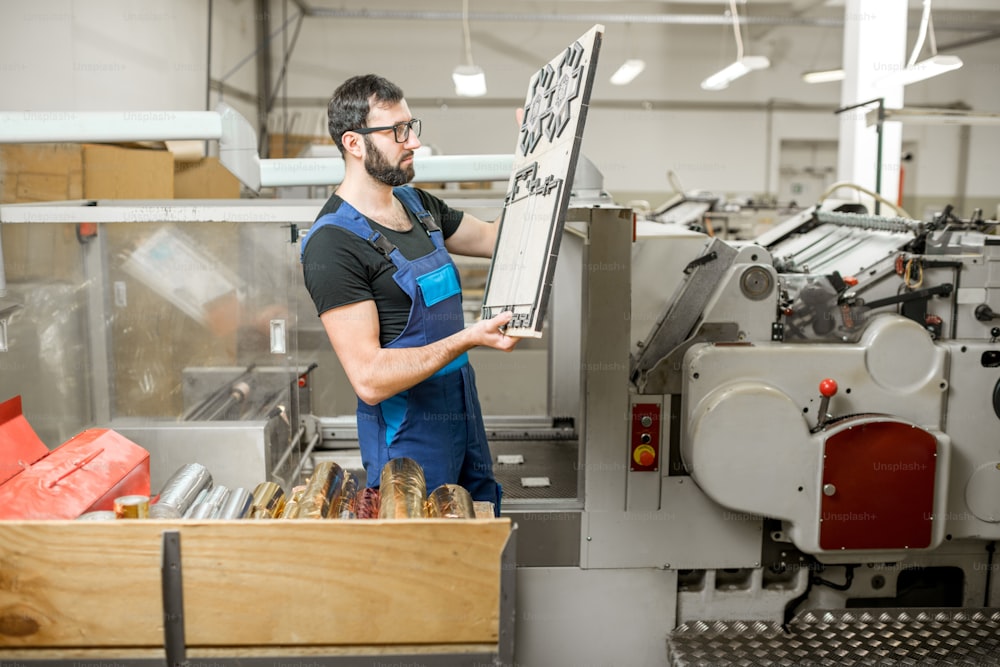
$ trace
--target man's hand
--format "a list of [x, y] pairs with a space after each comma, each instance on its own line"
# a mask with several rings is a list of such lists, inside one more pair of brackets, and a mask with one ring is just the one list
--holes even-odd
[[506, 311], [488, 320], [481, 320], [466, 330], [473, 338], [475, 345], [488, 347], [506, 352], [512, 351], [521, 338], [506, 336], [500, 329], [510, 322], [513, 316], [512, 312]]

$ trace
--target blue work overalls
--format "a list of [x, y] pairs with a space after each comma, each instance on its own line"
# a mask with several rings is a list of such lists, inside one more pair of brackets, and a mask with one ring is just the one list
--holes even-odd
[[[418, 462], [424, 471], [428, 493], [445, 483], [457, 483], [468, 490], [473, 499], [493, 502], [499, 514], [501, 490], [495, 480], [473, 370], [464, 353], [428, 379], [374, 406], [358, 400], [357, 411], [358, 438], [369, 487], [379, 487], [381, 469], [391, 458], [408, 457]], [[410, 261], [385, 237], [373, 229], [366, 218], [345, 201], [336, 212], [322, 216], [315, 222], [302, 242], [302, 251], [313, 234], [325, 225], [334, 225], [356, 234], [370, 243], [397, 267], [393, 279], [410, 298], [412, 303], [408, 321], [402, 333], [383, 347], [402, 348], [425, 346], [460, 331], [464, 326], [461, 291], [457, 268], [444, 246], [443, 234], [412, 187], [393, 188], [394, 195], [415, 215], [433, 242], [434, 251]]]

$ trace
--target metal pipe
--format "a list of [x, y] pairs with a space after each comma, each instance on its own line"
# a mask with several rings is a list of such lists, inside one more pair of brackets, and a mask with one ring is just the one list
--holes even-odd
[[316, 446], [320, 441], [321, 437], [321, 433], [317, 432], [309, 442], [300, 460], [291, 477], [293, 481], [297, 479], [306, 461], [309, 457]]
[[218, 405], [219, 400], [230, 396], [238, 384], [248, 382], [256, 368], [256, 364], [252, 363], [246, 367], [240, 375], [229, 381], [221, 385], [207, 396], [199, 403], [192, 407], [181, 419], [185, 421], [198, 419], [205, 413], [214, 406]]
[[270, 16], [268, 0], [255, 0], [255, 9], [256, 45], [255, 56], [257, 91], [257, 113], [258, 155], [267, 157], [269, 153], [269, 136], [267, 123], [268, 107], [268, 97], [271, 87], [271, 79]]
[[208, 415], [207, 420], [211, 421], [215, 420], [224, 415], [230, 408], [243, 402], [248, 396], [250, 389], [249, 385], [243, 381], [232, 386], [230, 394], [225, 399], [221, 405]]
[[289, 458], [295, 447], [297, 447], [306, 431], [305, 426], [300, 426], [292, 440], [275, 465], [272, 470], [272, 476], [276, 476], [277, 471], [281, 470]]
[[[459, 180], [508, 181], [513, 169], [514, 156], [506, 154], [489, 155], [450, 155], [418, 156], [414, 158], [414, 183], [432, 183]], [[272, 187], [306, 185], [336, 185], [344, 180], [344, 160], [340, 157], [314, 157], [308, 158], [263, 159], [259, 162], [261, 187]]]
[[[478, 22], [491, 21], [522, 23], [550, 22], [642, 24], [709, 25], [730, 25], [733, 19], [727, 15], [681, 14], [582, 13], [578, 14], [546, 13], [516, 13], [470, 12], [468, 16], [469, 20]], [[418, 20], [461, 21], [463, 17], [462, 11], [429, 11], [320, 8], [310, 7], [307, 14], [311, 17], [349, 19], [364, 19], [409, 21]], [[819, 18], [808, 19], [797, 17], [769, 16], [740, 16], [738, 22], [748, 25], [810, 26], [815, 27], [843, 27], [844, 17]]]
[[[568, 14], [558, 13], [515, 13], [469, 12], [468, 19], [476, 22], [493, 21], [520, 23], [565, 22], [587, 24], [599, 23], [606, 24], [705, 25], [731, 25], [732, 17], [722, 14], [656, 14], [588, 13]], [[433, 11], [349, 9], [307, 7], [306, 12], [308, 17], [329, 18], [412, 21], [417, 20], [462, 21], [462, 11]], [[800, 16], [739, 16], [739, 23], [750, 26], [774, 26], [836, 28], [845, 26], [844, 16], [804, 18]], [[939, 17], [936, 25], [949, 30], [980, 32], [987, 30], [997, 30], [1000, 25], [979, 23], [966, 19], [955, 21]]]
[[218, 139], [222, 138], [222, 123], [220, 113], [213, 111], [126, 111], [104, 112], [52, 111], [0, 111], [0, 143], [77, 142], [110, 142]]

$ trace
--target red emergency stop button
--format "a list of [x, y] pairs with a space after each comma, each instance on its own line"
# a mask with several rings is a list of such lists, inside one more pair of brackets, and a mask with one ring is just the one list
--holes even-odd
[[658, 466], [660, 442], [660, 420], [662, 405], [654, 403], [639, 403], [632, 406], [629, 452], [629, 468], [631, 472], [651, 472], [657, 470]]
[[635, 448], [633, 452], [633, 458], [636, 464], [643, 467], [647, 467], [651, 466], [655, 463], [656, 453], [653, 447], [647, 444], [643, 444]]

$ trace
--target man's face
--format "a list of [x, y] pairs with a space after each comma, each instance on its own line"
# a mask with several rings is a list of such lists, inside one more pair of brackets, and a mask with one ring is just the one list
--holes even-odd
[[[395, 164], [391, 162], [388, 156], [377, 147], [375, 142], [369, 136], [365, 136], [364, 141], [366, 148], [364, 163], [367, 173], [380, 182], [393, 187], [404, 185], [414, 178], [412, 159], [413, 152], [409, 151], [408, 156], [400, 156]], [[402, 163], [408, 159], [404, 167]]]
[[[364, 164], [366, 171], [377, 181], [393, 187], [404, 185], [414, 178], [413, 160], [414, 150], [421, 145], [415, 133], [411, 131], [405, 143], [397, 143], [392, 129], [364, 135], [364, 142], [366, 150]], [[404, 100], [399, 103], [388, 106], [374, 106], [369, 114], [368, 127], [391, 126], [413, 119]]]

